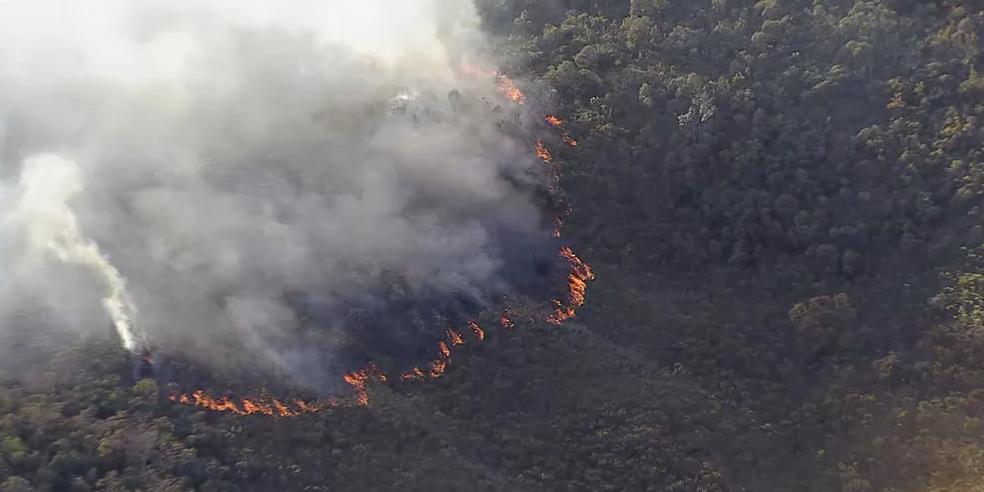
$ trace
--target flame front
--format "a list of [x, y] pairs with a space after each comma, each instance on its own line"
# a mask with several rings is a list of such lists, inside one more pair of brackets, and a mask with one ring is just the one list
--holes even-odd
[[239, 415], [244, 415], [260, 414], [272, 417], [290, 417], [310, 413], [315, 413], [337, 405], [334, 400], [324, 403], [309, 403], [300, 399], [295, 399], [289, 404], [277, 399], [247, 398], [235, 400], [226, 395], [220, 398], [211, 397], [201, 390], [197, 390], [189, 394], [179, 394], [168, 397], [171, 401], [187, 405], [195, 406], [218, 412], [227, 412]]
[[590, 266], [579, 258], [570, 247], [564, 246], [559, 253], [563, 258], [567, 259], [571, 269], [568, 278], [568, 291], [566, 304], [559, 300], [553, 300], [554, 312], [547, 317], [547, 321], [553, 324], [558, 324], [575, 316], [576, 310], [585, 303], [587, 286], [587, 282], [591, 281], [596, 278]]
[[368, 394], [366, 388], [368, 382], [375, 380], [384, 383], [388, 380], [385, 374], [378, 370], [374, 364], [370, 363], [362, 369], [346, 374], [343, 378], [353, 389], [357, 404], [361, 406], [367, 406], [369, 402]]
[[406, 381], [417, 380], [421, 380], [426, 378], [425, 374], [419, 367], [415, 367], [410, 370], [406, 372], [401, 375], [401, 380]]
[[483, 341], [485, 337], [485, 332], [477, 322], [473, 320], [467, 322], [469, 327], [473, 332], [476, 336], [479, 342]]
[[[325, 403], [309, 403], [300, 399], [294, 399], [288, 404], [276, 399], [243, 399], [235, 401], [228, 397], [212, 398], [199, 389], [189, 394], [171, 395], [170, 400], [181, 404], [197, 406], [211, 410], [242, 415], [260, 414], [275, 417], [288, 417], [319, 412], [339, 405], [338, 400], [331, 398]], [[570, 247], [564, 246], [559, 253], [571, 265], [567, 280], [567, 301], [552, 300], [553, 311], [543, 319], [550, 324], [559, 324], [575, 316], [576, 310], [584, 304], [588, 282], [596, 278], [590, 266], [578, 257]], [[399, 379], [406, 382], [441, 378], [450, 365], [453, 347], [465, 345], [462, 334], [450, 327], [446, 332], [446, 339], [437, 343], [438, 355], [425, 369], [414, 367], [400, 375]], [[344, 375], [343, 379], [353, 390], [355, 402], [360, 406], [369, 406], [367, 387], [372, 382], [387, 383], [389, 378], [371, 363], [361, 369]], [[510, 78], [492, 69], [484, 69], [470, 65], [463, 65], [462, 72], [468, 76], [496, 78], [499, 91], [505, 97], [519, 104], [525, 104], [525, 96]], [[506, 330], [515, 328], [514, 318], [528, 322], [534, 322], [534, 318], [508, 306], [499, 318], [499, 325]], [[534, 150], [538, 158], [553, 169], [553, 181], [558, 179], [556, 167], [553, 163], [553, 155], [543, 142], [538, 140], [534, 145]], [[562, 141], [571, 147], [576, 147], [577, 143], [563, 127], [563, 120], [553, 115], [548, 115], [543, 118], [549, 125], [560, 130]], [[474, 333], [478, 342], [484, 341], [487, 332], [474, 320], [468, 320], [465, 325]], [[560, 237], [564, 217], [570, 212], [563, 212], [555, 220], [554, 237]], [[555, 189], [552, 183], [549, 188], [553, 193]]]
[[499, 80], [498, 87], [500, 92], [509, 99], [521, 105], [525, 104], [525, 95], [515, 84], [511, 79], [504, 75], [499, 75]]
[[573, 148], [577, 146], [577, 142], [567, 131], [563, 126], [563, 120], [556, 116], [552, 115], [547, 115], [544, 119], [549, 125], [561, 131], [561, 138], [564, 143]]
[[545, 146], [542, 141], [537, 141], [534, 146], [535, 153], [539, 158], [547, 164], [552, 164], [552, 155], [550, 151]]
[[448, 329], [446, 332], [449, 340], [452, 345], [463, 345], [464, 341], [460, 333], [452, 329]]
[[467, 63], [461, 66], [461, 72], [469, 77], [496, 79], [498, 91], [505, 97], [520, 105], [524, 105], [526, 97], [511, 78], [493, 69], [479, 67]]

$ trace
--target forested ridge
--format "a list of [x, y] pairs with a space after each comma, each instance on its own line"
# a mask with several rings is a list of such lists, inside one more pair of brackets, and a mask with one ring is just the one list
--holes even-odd
[[535, 325], [491, 336], [488, 343], [461, 351], [444, 377], [424, 385], [370, 387], [370, 407], [340, 407], [291, 419], [226, 415], [173, 405], [153, 380], [131, 381], [128, 363], [112, 341], [95, 340], [0, 366], [12, 370], [0, 387], [0, 490], [353, 490], [984, 491], [984, 199], [984, 9], [973, 0], [694, 1], [478, 0], [486, 28], [496, 36], [501, 66], [536, 104], [560, 116], [578, 146], [548, 141], [561, 176], [560, 188], [573, 208], [563, 232], [597, 273], [585, 305], [565, 326]]

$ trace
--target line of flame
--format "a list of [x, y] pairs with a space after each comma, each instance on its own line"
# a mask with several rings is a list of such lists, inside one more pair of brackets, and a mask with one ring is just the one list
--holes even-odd
[[[340, 405], [337, 400], [331, 399], [326, 403], [308, 403], [298, 399], [293, 401], [295, 410], [278, 400], [242, 399], [238, 403], [227, 397], [219, 399], [210, 397], [201, 390], [197, 390], [189, 395], [176, 395], [169, 398], [174, 402], [240, 415], [260, 414], [277, 417], [286, 417], [317, 412]], [[587, 282], [594, 280], [595, 276], [589, 265], [579, 258], [569, 246], [563, 246], [559, 255], [567, 260], [571, 268], [568, 278], [567, 302], [553, 300], [554, 311], [545, 317], [546, 322], [558, 325], [575, 316], [576, 310], [584, 304], [586, 298]], [[465, 345], [460, 333], [450, 328], [446, 332], [447, 338], [438, 342], [438, 356], [430, 362], [427, 371], [416, 366], [400, 375], [400, 381], [416, 381], [441, 378], [450, 364], [453, 346]], [[390, 379], [371, 362], [364, 368], [344, 375], [343, 379], [352, 389], [358, 406], [369, 406], [367, 387], [370, 382], [386, 383]], [[461, 70], [471, 76], [497, 77], [499, 91], [508, 99], [523, 105], [526, 97], [510, 78], [493, 70], [466, 65]], [[521, 317], [533, 322], [531, 317], [523, 315], [508, 305], [498, 321], [505, 330], [515, 328], [514, 318]], [[576, 147], [577, 143], [563, 128], [561, 118], [548, 114], [544, 119], [550, 125], [561, 130], [562, 140], [571, 147]], [[553, 155], [541, 140], [534, 143], [534, 152], [547, 165], [553, 165]], [[469, 320], [467, 324], [479, 343], [485, 339], [485, 330], [474, 320]], [[559, 238], [564, 218], [556, 217], [554, 235]], [[556, 191], [551, 184], [550, 191]]]
[[538, 158], [540, 158], [544, 163], [548, 164], [552, 164], [552, 154], [542, 141], [537, 141], [534, 145], [534, 150]]
[[554, 115], [547, 115], [544, 119], [549, 125], [561, 131], [561, 138], [564, 143], [573, 148], [577, 147], [578, 143], [567, 131], [563, 126], [563, 120]]
[[558, 300], [553, 301], [555, 306], [554, 312], [547, 317], [547, 321], [553, 324], [558, 324], [575, 316], [576, 310], [584, 304], [586, 299], [587, 282], [594, 280], [596, 277], [589, 265], [579, 258], [570, 247], [565, 246], [561, 250], [561, 256], [568, 260], [571, 268], [568, 278], [568, 294], [567, 305]]
[[357, 404], [361, 406], [367, 406], [369, 401], [368, 394], [366, 389], [367, 383], [373, 380], [385, 383], [388, 379], [386, 375], [377, 369], [374, 364], [370, 363], [365, 367], [355, 372], [346, 374], [343, 378], [345, 382], [351, 386], [355, 395]]
[[240, 415], [246, 415], [259, 414], [272, 417], [290, 417], [310, 413], [320, 412], [328, 408], [338, 406], [338, 401], [334, 399], [323, 402], [310, 403], [300, 399], [296, 399], [286, 402], [278, 399], [246, 398], [235, 400], [226, 395], [220, 398], [211, 397], [201, 390], [197, 390], [189, 394], [170, 395], [169, 399], [174, 402], [203, 408], [215, 411], [228, 412]]

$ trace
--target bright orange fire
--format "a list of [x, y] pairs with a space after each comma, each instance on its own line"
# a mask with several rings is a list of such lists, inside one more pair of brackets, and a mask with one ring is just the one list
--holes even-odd
[[584, 304], [588, 282], [596, 278], [589, 265], [581, 260], [570, 247], [565, 247], [560, 252], [561, 256], [568, 260], [571, 270], [568, 276], [568, 302], [566, 306], [562, 301], [554, 300], [554, 312], [547, 317], [547, 321], [553, 324], [560, 324], [564, 321], [575, 316], [576, 310]]
[[[326, 403], [309, 403], [299, 399], [292, 400], [292, 406], [277, 399], [243, 399], [236, 401], [227, 396], [220, 398], [210, 397], [200, 389], [188, 395], [184, 394], [170, 396], [170, 400], [178, 403], [197, 406], [211, 410], [242, 415], [260, 414], [273, 417], [288, 417], [317, 412], [338, 406], [338, 401], [332, 398]], [[590, 266], [578, 257], [571, 248], [565, 246], [560, 251], [560, 256], [568, 260], [571, 270], [568, 276], [568, 304], [554, 299], [554, 312], [545, 318], [551, 324], [559, 324], [575, 315], [576, 309], [584, 304], [587, 282], [596, 278]], [[451, 347], [465, 344], [462, 335], [453, 329], [447, 329], [447, 341], [438, 341], [439, 357], [431, 362], [427, 372], [415, 367], [399, 376], [402, 381], [415, 381], [440, 378], [446, 371], [450, 363], [452, 352]], [[387, 376], [371, 363], [362, 369], [346, 374], [342, 379], [352, 387], [356, 403], [360, 406], [369, 406], [367, 386], [372, 381], [383, 383], [389, 382]], [[533, 320], [512, 308], [508, 308], [500, 317], [500, 324], [505, 328], [510, 329], [516, 327], [510, 316]], [[485, 332], [473, 319], [466, 322], [479, 341], [485, 340]]]
[[448, 329], [446, 332], [448, 337], [449, 342], [453, 345], [463, 345], [464, 341], [460, 333], [452, 329]]
[[573, 138], [570, 135], [563, 126], [563, 120], [556, 116], [552, 115], [547, 115], [544, 119], [548, 124], [557, 129], [561, 130], [561, 137], [564, 143], [573, 148], [577, 146], [577, 141]]
[[498, 88], [503, 95], [509, 99], [521, 105], [525, 104], [525, 96], [522, 91], [518, 88], [512, 80], [504, 75], [500, 75], [499, 78]]
[[545, 146], [542, 141], [537, 141], [534, 146], [535, 153], [543, 162], [548, 164], [552, 163], [552, 155], [550, 151]]
[[421, 370], [419, 367], [415, 367], [401, 375], [401, 380], [405, 381], [416, 380], [421, 380], [425, 378], [425, 374]]
[[430, 364], [429, 376], [433, 379], [440, 378], [446, 370], [450, 362], [451, 352], [447, 344], [443, 341], [439, 341], [438, 346], [440, 353], [440, 358], [433, 360]]
[[483, 341], [485, 337], [485, 331], [480, 327], [476, 321], [472, 320], [467, 322], [469, 327], [475, 334], [478, 340], [479, 341]]
[[344, 381], [352, 387], [356, 398], [356, 402], [361, 406], [367, 406], [369, 401], [366, 389], [367, 383], [372, 380], [376, 380], [383, 383], [387, 382], [388, 378], [371, 363], [362, 369], [347, 374], [343, 377]]
[[500, 93], [509, 99], [521, 105], [525, 104], [525, 95], [509, 77], [493, 69], [488, 68], [484, 68], [469, 64], [464, 64], [461, 68], [462, 73], [471, 77], [480, 78], [493, 78], [497, 79], [497, 87]]
[[220, 398], [215, 398], [206, 394], [201, 390], [197, 390], [189, 394], [182, 394], [169, 396], [169, 400], [183, 404], [196, 406], [219, 412], [228, 412], [240, 415], [260, 414], [273, 417], [289, 417], [309, 413], [319, 412], [330, 407], [337, 406], [337, 401], [332, 400], [327, 403], [309, 403], [299, 399], [295, 399], [289, 404], [276, 399], [246, 399], [234, 400], [227, 396]]
[[[340, 406], [338, 400], [331, 398], [327, 402], [309, 403], [297, 398], [286, 404], [278, 399], [247, 399], [233, 400], [229, 397], [215, 398], [209, 396], [199, 389], [189, 394], [172, 395], [169, 400], [182, 404], [197, 406], [211, 410], [243, 415], [260, 414], [275, 417], [287, 417], [323, 411], [327, 408]], [[567, 283], [567, 303], [553, 299], [554, 311], [545, 318], [548, 323], [559, 324], [575, 316], [575, 311], [584, 304], [588, 282], [596, 278], [590, 266], [578, 257], [571, 248], [565, 246], [560, 251], [560, 256], [566, 259], [570, 266]], [[452, 353], [451, 347], [464, 345], [464, 339], [460, 333], [450, 328], [446, 330], [447, 339], [438, 342], [438, 358], [430, 362], [427, 370], [415, 367], [399, 375], [401, 381], [416, 381], [440, 378], [448, 368]], [[356, 404], [366, 407], [369, 403], [367, 385], [371, 382], [387, 383], [388, 377], [371, 363], [362, 369], [344, 375], [343, 379], [353, 390]], [[498, 79], [498, 87], [503, 96], [519, 104], [525, 104], [525, 96], [510, 78], [495, 71], [465, 64], [461, 71], [469, 76], [494, 78]], [[507, 330], [515, 327], [514, 318], [533, 323], [533, 317], [507, 306], [498, 323]], [[563, 120], [553, 115], [543, 117], [548, 124], [560, 130], [562, 141], [571, 147], [576, 147], [577, 143], [563, 127]], [[547, 164], [553, 164], [553, 155], [541, 140], [534, 144], [535, 154]], [[475, 320], [468, 320], [467, 325], [479, 341], [484, 341], [486, 332]], [[555, 219], [554, 237], [560, 237], [565, 212]]]
[[430, 378], [435, 379], [440, 378], [446, 370], [449, 362], [445, 359], [438, 359], [431, 362]]

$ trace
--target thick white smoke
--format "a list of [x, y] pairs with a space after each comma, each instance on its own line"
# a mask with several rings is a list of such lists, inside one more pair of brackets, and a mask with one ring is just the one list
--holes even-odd
[[[0, 233], [0, 323], [23, 298], [44, 299], [52, 321], [99, 331], [112, 319], [128, 349], [146, 343], [216, 363], [263, 364], [290, 372], [331, 359], [330, 347], [345, 343], [353, 306], [371, 306], [380, 280], [394, 273], [413, 291], [464, 293], [478, 300], [507, 283], [501, 272], [516, 243], [503, 238], [546, 236], [542, 218], [522, 181], [530, 162], [526, 152], [498, 129], [493, 85], [459, 76], [461, 64], [475, 61], [482, 41], [470, 0], [262, 0], [247, 2], [228, 0], [0, 0], [0, 200], [9, 210]], [[298, 292], [319, 316], [316, 328], [289, 298]], [[0, 330], [30, 329], [18, 323], [3, 322]], [[90, 307], [102, 298], [109, 316]]]
[[54, 155], [37, 155], [25, 160], [21, 173], [16, 205], [4, 218], [5, 225], [13, 230], [22, 232], [26, 239], [26, 246], [32, 250], [49, 250], [62, 261], [80, 265], [90, 269], [105, 282], [106, 293], [103, 302], [124, 347], [132, 352], [137, 346], [137, 337], [134, 333], [132, 322], [137, 312], [127, 292], [125, 279], [100, 250], [97, 244], [83, 236], [75, 216], [67, 202], [82, 191], [82, 185], [77, 164]]

